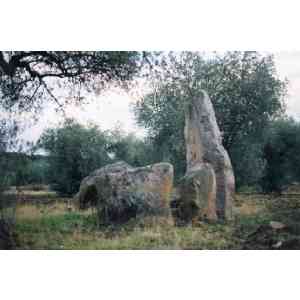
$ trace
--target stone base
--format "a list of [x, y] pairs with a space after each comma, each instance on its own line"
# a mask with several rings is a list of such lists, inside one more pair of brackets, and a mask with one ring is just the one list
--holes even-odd
[[186, 223], [190, 223], [198, 221], [217, 221], [216, 204], [216, 179], [214, 170], [210, 164], [203, 163], [198, 165], [191, 169], [189, 171], [180, 181], [178, 189], [177, 198], [173, 203], [173, 212], [175, 212], [175, 217], [177, 217]]

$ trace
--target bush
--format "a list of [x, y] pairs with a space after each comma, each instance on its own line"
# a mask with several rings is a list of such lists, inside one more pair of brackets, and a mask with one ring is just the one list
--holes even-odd
[[270, 127], [264, 148], [263, 154], [266, 163], [263, 176], [260, 183], [264, 192], [273, 192], [280, 193], [292, 183], [292, 182], [300, 180], [300, 124], [291, 119], [286, 119], [275, 121], [271, 127]]
[[96, 126], [89, 126], [85, 127], [77, 123], [73, 120], [67, 119], [60, 128], [49, 129], [45, 131], [39, 141], [37, 146], [47, 151], [48, 155], [48, 162], [49, 180], [53, 189], [63, 195], [74, 195], [78, 190], [82, 179], [87, 176], [90, 172], [107, 164], [110, 160], [107, 151], [107, 140], [106, 133], [100, 131], [100, 129]]

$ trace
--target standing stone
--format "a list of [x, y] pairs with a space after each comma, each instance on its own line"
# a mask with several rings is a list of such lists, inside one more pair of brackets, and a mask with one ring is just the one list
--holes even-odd
[[178, 197], [175, 201], [175, 211], [173, 211], [175, 218], [185, 222], [184, 223], [196, 222], [200, 220], [206, 220], [213, 221], [217, 220], [216, 209], [216, 179], [214, 170], [210, 164], [202, 163], [196, 166], [188, 172], [186, 174], [180, 181], [178, 189]]
[[214, 170], [216, 182], [216, 212], [218, 217], [222, 219], [232, 219], [232, 205], [235, 186], [234, 174], [229, 156], [222, 144], [222, 137], [217, 123], [213, 106], [209, 97], [206, 92], [202, 91], [198, 97], [193, 98], [187, 107], [185, 118], [185, 132], [187, 163], [187, 171], [186, 176], [195, 170], [201, 168], [202, 164], [210, 165]]

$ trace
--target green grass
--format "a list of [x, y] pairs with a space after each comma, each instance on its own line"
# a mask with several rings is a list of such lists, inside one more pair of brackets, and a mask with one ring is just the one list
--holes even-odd
[[96, 218], [92, 215], [83, 215], [79, 213], [65, 213], [65, 214], [53, 216], [46, 216], [42, 218], [30, 220], [24, 219], [17, 222], [16, 229], [18, 240], [18, 249], [205, 249], [209, 248], [218, 249], [225, 249], [230, 247], [230, 239], [231, 231], [230, 226], [217, 224], [213, 225], [203, 224], [196, 227], [175, 227], [169, 224], [150, 225], [129, 223], [123, 226], [113, 227], [97, 227]]
[[46, 214], [42, 217], [30, 219], [26, 218], [19, 219], [16, 225], [16, 231], [18, 238], [18, 249], [205, 249], [209, 248], [220, 249], [225, 249], [230, 247], [230, 241], [231, 227], [227, 225], [216, 224], [212, 225], [204, 224], [200, 224], [196, 227], [176, 227], [166, 223], [162, 224], [151, 221], [147, 224], [144, 222], [130, 222], [126, 225], [114, 227], [98, 227], [95, 216], [91, 214], [85, 215], [78, 212], [68, 212], [58, 215], [52, 215]]
[[[300, 233], [300, 199], [286, 199], [257, 196], [238, 196], [235, 205], [235, 221], [227, 223], [217, 223], [211, 224], [201, 223], [191, 226], [177, 227], [164, 220], [158, 219], [134, 220], [122, 226], [98, 227], [95, 216], [92, 212], [71, 211], [67, 209], [67, 204], [58, 201], [54, 204], [22, 205], [17, 208], [17, 217], [16, 232], [18, 249], [245, 249], [270, 249], [271, 245], [279, 241], [297, 240]], [[287, 225], [288, 230], [278, 232], [268, 228], [269, 221], [278, 221]], [[300, 248], [298, 244], [293, 243], [291, 248]]]

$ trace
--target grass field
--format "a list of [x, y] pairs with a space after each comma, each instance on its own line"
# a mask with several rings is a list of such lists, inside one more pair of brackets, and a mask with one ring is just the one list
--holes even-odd
[[[16, 249], [300, 249], [299, 237], [300, 231], [300, 195], [288, 196], [276, 198], [271, 196], [253, 195], [237, 195], [234, 206], [235, 218], [233, 222], [211, 224], [203, 223], [193, 224], [193, 226], [177, 227], [164, 220], [157, 219], [135, 220], [119, 227], [98, 227], [94, 211], [80, 211], [75, 208], [68, 199], [60, 199], [51, 195], [50, 199], [40, 193], [40, 201], [24, 201], [18, 204], [16, 212], [17, 219], [15, 232], [17, 239]], [[271, 221], [284, 223], [284, 228], [275, 229], [270, 226]]]

